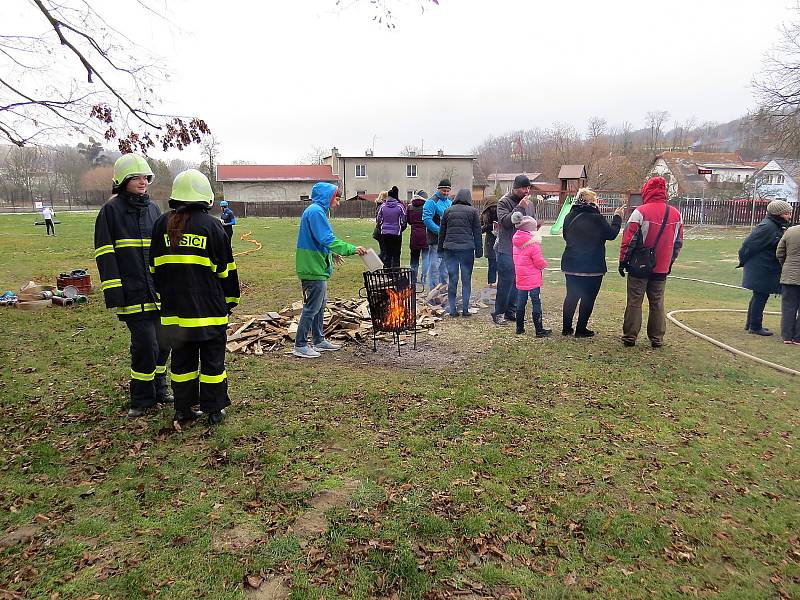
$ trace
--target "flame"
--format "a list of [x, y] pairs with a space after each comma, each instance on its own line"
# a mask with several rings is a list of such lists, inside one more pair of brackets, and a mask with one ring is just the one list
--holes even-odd
[[388, 296], [388, 302], [382, 320], [382, 327], [391, 330], [403, 329], [411, 326], [411, 316], [410, 311], [406, 305], [411, 296], [412, 290], [411, 286], [400, 290], [387, 289], [385, 290]]

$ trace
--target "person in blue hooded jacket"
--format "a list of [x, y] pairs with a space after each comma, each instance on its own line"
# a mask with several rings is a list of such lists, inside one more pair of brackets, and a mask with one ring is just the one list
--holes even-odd
[[[291, 354], [303, 358], [320, 358], [320, 351], [332, 351], [339, 350], [340, 346], [333, 344], [324, 338], [323, 317], [327, 292], [327, 282], [333, 272], [333, 261], [339, 257], [356, 254], [365, 255], [367, 249], [339, 240], [333, 233], [328, 216], [328, 211], [338, 205], [341, 192], [335, 184], [319, 182], [312, 187], [310, 204], [304, 211], [301, 217], [296, 250], [296, 272], [301, 281], [304, 300], [304, 306], [299, 321], [295, 344]], [[308, 345], [309, 331], [312, 336], [313, 347]]]
[[422, 219], [427, 231], [428, 255], [429, 265], [428, 284], [431, 289], [439, 283], [447, 283], [446, 264], [438, 253], [438, 245], [441, 219], [445, 211], [452, 205], [452, 201], [449, 197], [451, 186], [450, 180], [446, 178], [440, 181], [436, 193], [427, 199], [423, 207]]

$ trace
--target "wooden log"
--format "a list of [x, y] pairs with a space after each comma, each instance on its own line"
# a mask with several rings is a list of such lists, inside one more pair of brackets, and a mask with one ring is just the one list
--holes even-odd
[[243, 332], [246, 329], [254, 322], [255, 322], [255, 317], [251, 318], [243, 325], [236, 330], [233, 335], [235, 336], [236, 335]]

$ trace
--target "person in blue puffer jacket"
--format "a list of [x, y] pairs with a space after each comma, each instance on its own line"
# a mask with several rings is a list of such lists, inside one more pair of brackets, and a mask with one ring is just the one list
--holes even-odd
[[450, 180], [444, 177], [437, 186], [437, 192], [427, 199], [423, 207], [422, 219], [427, 229], [427, 234], [429, 266], [428, 282], [431, 289], [439, 283], [447, 283], [446, 264], [438, 253], [438, 242], [441, 219], [445, 211], [452, 205], [452, 201], [449, 197], [451, 186]]

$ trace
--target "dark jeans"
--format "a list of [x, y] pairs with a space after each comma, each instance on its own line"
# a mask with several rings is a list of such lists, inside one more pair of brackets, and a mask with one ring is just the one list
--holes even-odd
[[53, 220], [49, 219], [45, 219], [46, 229], [46, 235], [51, 235], [49, 234], [55, 235], [55, 232]]
[[800, 342], [800, 285], [792, 285], [782, 284], [781, 337], [786, 341], [791, 341]]
[[382, 234], [384, 252], [385, 256], [384, 261], [384, 268], [400, 268], [400, 258], [402, 246], [402, 235]]
[[299, 348], [308, 346], [308, 335], [311, 331], [313, 344], [319, 344], [324, 340], [323, 321], [327, 290], [327, 280], [301, 280], [304, 301], [304, 305], [298, 325], [295, 346]]
[[752, 291], [752, 296], [748, 308], [746, 326], [747, 330], [759, 330], [763, 328], [763, 313], [766, 305], [769, 298], [769, 294], [764, 292]]
[[379, 252], [378, 256], [385, 265], [386, 259], [384, 236], [378, 232], [372, 237], [378, 241], [379, 247]]
[[497, 280], [497, 260], [495, 256], [488, 256], [488, 284], [493, 285]]
[[130, 408], [141, 409], [151, 407], [168, 393], [166, 378], [166, 366], [170, 353], [170, 349], [163, 337], [159, 314], [155, 312], [153, 316], [125, 320], [131, 336], [130, 351], [131, 362], [130, 369]]
[[471, 281], [474, 264], [474, 250], [447, 250], [445, 256], [447, 263], [448, 278], [449, 282], [448, 287], [449, 313], [453, 315], [457, 314], [456, 305], [456, 295], [460, 270], [460, 274], [462, 289], [462, 314], [468, 314], [470, 295], [471, 297]]
[[415, 285], [418, 279], [418, 274], [420, 262], [420, 258], [422, 255], [423, 271], [421, 280], [424, 284], [425, 276], [425, 270], [424, 268], [425, 262], [428, 252], [427, 248], [420, 249], [410, 248], [410, 266], [412, 270], [413, 278]]
[[532, 318], [534, 322], [542, 315], [542, 307], [540, 295], [540, 288], [535, 288], [530, 290], [518, 290], [516, 304], [516, 322], [517, 330], [521, 332], [524, 328], [525, 316], [525, 310], [527, 303], [528, 297], [530, 297], [532, 306]]
[[181, 342], [175, 345], [172, 354], [172, 383], [176, 411], [185, 411], [198, 404], [204, 413], [218, 412], [230, 404], [225, 366], [225, 352], [226, 336], [224, 330], [218, 337], [200, 342]]
[[563, 306], [563, 331], [571, 331], [574, 314], [579, 302], [580, 306], [577, 323], [577, 332], [586, 330], [589, 319], [592, 313], [596, 298], [602, 285], [603, 276], [580, 276], [565, 274], [566, 284], [566, 295]]
[[497, 259], [498, 281], [495, 305], [492, 315], [503, 315], [510, 320], [515, 320], [516, 312], [517, 289], [515, 283], [515, 272], [512, 254], [501, 252], [496, 253]]

